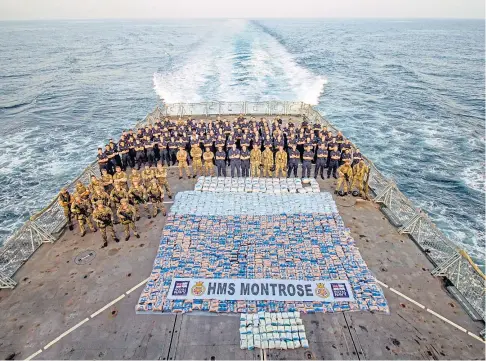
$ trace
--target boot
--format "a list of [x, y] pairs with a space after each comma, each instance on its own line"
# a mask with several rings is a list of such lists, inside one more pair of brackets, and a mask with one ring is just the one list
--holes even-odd
[[114, 240], [117, 244], [118, 243], [121, 241], [116, 237], [115, 236]]
[[84, 237], [86, 233], [87, 232], [83, 232], [79, 235], [82, 237]]
[[70, 228], [68, 229], [72, 231], [74, 227], [73, 226], [72, 224], [69, 224], [68, 228]]
[[167, 196], [170, 198], [168, 199], [172, 199], [172, 195]]
[[102, 249], [106, 247], [107, 247], [108, 243], [107, 241], [104, 241], [103, 245], [100, 247]]
[[162, 214], [164, 215], [162, 216], [166, 216], [167, 214], [166, 210], [164, 210]]
[[135, 235], [136, 238], [140, 238], [140, 236], [138, 233], [136, 234]]
[[125, 237], [125, 241], [128, 241], [130, 239], [130, 235], [129, 235]]

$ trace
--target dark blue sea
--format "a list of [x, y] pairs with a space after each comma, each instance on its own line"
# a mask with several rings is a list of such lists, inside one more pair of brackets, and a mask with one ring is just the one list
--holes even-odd
[[300, 100], [314, 104], [374, 161], [381, 170], [395, 179], [401, 190], [436, 221], [439, 227], [484, 265], [485, 179], [485, 43], [484, 20], [195, 20], [161, 21], [102, 21], [0, 22], [0, 242], [57, 194], [60, 187], [70, 182], [95, 156], [96, 148], [135, 123], [161, 102], [195, 102], [209, 100]]

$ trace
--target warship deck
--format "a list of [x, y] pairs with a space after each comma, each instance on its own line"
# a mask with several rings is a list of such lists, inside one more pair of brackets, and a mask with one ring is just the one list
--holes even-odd
[[[482, 340], [468, 333], [479, 334], [482, 324], [471, 320], [444, 288], [441, 280], [430, 275], [432, 266], [410, 238], [398, 233], [381, 212], [378, 205], [371, 202], [357, 202], [350, 197], [336, 199], [339, 211], [345, 223], [350, 229], [364, 259], [378, 280], [389, 287], [382, 286], [390, 307], [390, 315], [368, 312], [357, 312], [303, 315], [310, 345], [310, 349], [253, 351], [241, 350], [239, 346], [239, 318], [234, 316], [158, 315], [141, 315], [135, 313], [135, 306], [151, 270], [164, 225], [164, 219], [161, 215], [151, 220], [144, 217], [138, 222], [141, 238], [118, 243], [110, 242], [108, 248], [100, 249], [100, 233], [89, 233], [82, 239], [76, 227], [73, 232], [67, 230], [56, 243], [42, 246], [14, 277], [20, 282], [14, 290], [0, 290], [0, 324], [0, 359], [157, 359], [161, 360], [194, 359], [216, 360], [221, 359], [484, 359], [485, 345]], [[169, 182], [175, 192], [194, 189], [195, 180], [178, 180], [175, 167], [169, 170]], [[322, 191], [333, 191], [335, 179], [318, 180]], [[116, 231], [121, 234], [121, 225], [116, 225]]]

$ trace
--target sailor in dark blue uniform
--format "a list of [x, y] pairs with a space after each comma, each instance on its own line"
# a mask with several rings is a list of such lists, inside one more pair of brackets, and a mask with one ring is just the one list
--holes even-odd
[[242, 144], [242, 149], [240, 153], [241, 167], [242, 173], [242, 177], [249, 177], [250, 167], [250, 152], [248, 149], [246, 144]]
[[320, 175], [323, 180], [324, 178], [324, 168], [326, 167], [328, 155], [327, 145], [324, 143], [320, 143], [318, 146], [316, 153], [316, 159], [314, 176], [316, 179], [319, 173]]
[[341, 165], [345, 163], [347, 159], [348, 161], [349, 159], [349, 164], [351, 164], [351, 161], [352, 155], [349, 149], [343, 149], [341, 153], [341, 158], [339, 164]]
[[168, 149], [168, 141], [165, 137], [161, 136], [159, 139], [158, 146], [160, 153], [160, 157], [161, 163], [163, 166], [166, 162], [167, 166], [170, 166], [170, 161]]
[[236, 143], [232, 143], [232, 149], [230, 149], [228, 153], [228, 157], [230, 161], [231, 173], [231, 177], [232, 177], [236, 176], [234, 175], [236, 169], [237, 176], [240, 177], [241, 175], [240, 171], [241, 163], [240, 155], [241, 155], [240, 151], [236, 147]]
[[307, 146], [303, 154], [302, 174], [302, 178], [306, 178], [305, 177], [309, 178], [311, 173], [311, 163], [314, 156], [310, 146]]
[[337, 179], [337, 174], [336, 174], [338, 166], [339, 166], [339, 161], [341, 157], [341, 153], [337, 150], [339, 146], [335, 145], [329, 155], [329, 167], [327, 173], [328, 178], [330, 178], [331, 172], [332, 172], [334, 178]]
[[287, 177], [289, 178], [293, 170], [294, 176], [295, 177], [297, 177], [297, 171], [300, 158], [300, 152], [296, 149], [297, 145], [296, 143], [291, 143], [291, 148], [288, 153], [288, 168]]
[[151, 139], [148, 135], [145, 137], [144, 146], [146, 150], [146, 155], [149, 166], [150, 167], [154, 165], [155, 165], [155, 158], [154, 145], [155, 147], [154, 141], [153, 143]]
[[170, 162], [174, 165], [176, 161], [176, 155], [178, 148], [178, 144], [176, 141], [174, 136], [173, 135], [168, 143], [168, 149]]
[[108, 171], [108, 159], [106, 154], [104, 153], [102, 148], [98, 148], [98, 150], [97, 159], [100, 171], [100, 174], [103, 169], [104, 169]]
[[124, 139], [120, 140], [118, 147], [119, 154], [121, 155], [121, 160], [122, 166], [121, 168], [125, 171], [130, 165], [129, 148], [125, 143]]
[[352, 155], [353, 160], [352, 165], [353, 167], [359, 163], [362, 158], [362, 155], [359, 148], [356, 148], [356, 150]]
[[218, 177], [222, 176], [226, 177], [226, 154], [223, 150], [223, 146], [219, 145], [218, 150], [215, 155], [215, 162], [217, 167], [218, 173]]

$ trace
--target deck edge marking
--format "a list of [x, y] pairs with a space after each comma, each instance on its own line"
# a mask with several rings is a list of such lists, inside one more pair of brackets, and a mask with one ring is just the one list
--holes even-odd
[[467, 334], [472, 337], [484, 343], [486, 343], [486, 341], [484, 340], [479, 336], [469, 331], [467, 331]]
[[376, 282], [382, 286], [386, 288], [388, 288], [390, 287], [386, 284], [376, 279]]
[[125, 294], [122, 294], [122, 295], [112, 301], [97, 311], [90, 315], [90, 318], [93, 318], [111, 306], [116, 303], [120, 300], [125, 297]]
[[432, 310], [428, 308], [427, 307], [427, 312], [428, 312], [434, 315], [439, 318], [445, 322], [449, 323], [450, 324], [460, 330], [466, 333], [468, 332], [466, 329], [449, 320], [441, 315]]
[[132, 292], [134, 291], [145, 283], [151, 278], [149, 277], [139, 283], [135, 286], [133, 287], [129, 290], [124, 293], [127, 295], [128, 295]]
[[391, 287], [390, 286], [389, 290], [404, 298], [410, 302], [414, 304], [423, 309], [426, 309], [426, 307], [420, 303], [414, 300], [403, 294], [395, 289]]
[[25, 361], [31, 360], [32, 359], [39, 354], [43, 352], [42, 349], [39, 349], [38, 351], [29, 356], [30, 357], [25, 358]]
[[55, 339], [49, 343], [44, 347], [44, 350], [46, 350], [51, 346], [67, 335], [72, 332], [79, 327], [88, 321], [89, 321], [89, 318], [86, 318], [80, 322], [63, 333]]

